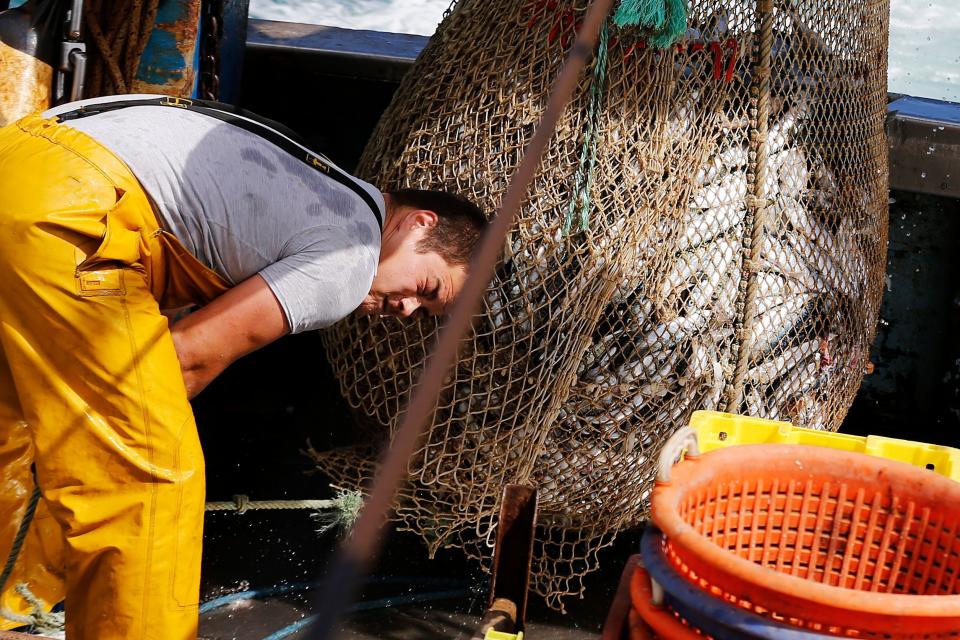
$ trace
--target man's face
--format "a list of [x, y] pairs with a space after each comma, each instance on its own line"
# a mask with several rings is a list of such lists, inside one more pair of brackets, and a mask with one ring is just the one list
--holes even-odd
[[364, 315], [387, 315], [401, 317], [428, 315], [443, 315], [461, 289], [466, 279], [467, 272], [465, 267], [451, 265], [436, 252], [420, 253], [416, 250], [417, 244], [436, 226], [437, 218], [435, 213], [423, 210], [406, 209], [399, 212], [388, 221], [383, 236], [379, 266], [370, 291], [356, 311]]

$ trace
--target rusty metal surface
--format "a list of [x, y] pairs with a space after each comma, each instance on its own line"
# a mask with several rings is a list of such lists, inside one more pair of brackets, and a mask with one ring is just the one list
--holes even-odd
[[44, 109], [50, 106], [53, 71], [49, 65], [33, 56], [8, 46], [0, 38], [0, 128], [34, 111]]
[[515, 631], [523, 631], [526, 614], [530, 570], [537, 516], [538, 498], [536, 488], [511, 484], [505, 486], [502, 495], [493, 563], [489, 605], [492, 610], [498, 600], [507, 600], [516, 606]]
[[200, 8], [200, 0], [163, 0], [158, 9], [155, 28], [141, 57], [135, 81], [131, 86], [131, 93], [156, 93], [191, 98], [195, 81], [194, 61], [196, 57]]

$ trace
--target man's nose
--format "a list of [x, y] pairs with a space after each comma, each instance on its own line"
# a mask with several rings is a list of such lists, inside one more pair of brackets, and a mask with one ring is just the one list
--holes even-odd
[[398, 300], [394, 307], [395, 314], [400, 317], [406, 318], [412, 315], [420, 308], [421, 304], [418, 298], [414, 297], [408, 297]]

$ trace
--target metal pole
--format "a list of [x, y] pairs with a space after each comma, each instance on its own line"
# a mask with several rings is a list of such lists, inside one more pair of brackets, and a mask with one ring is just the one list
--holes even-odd
[[87, 56], [84, 49], [74, 48], [69, 55], [69, 59], [73, 72], [73, 76], [71, 84], [70, 101], [77, 101], [83, 98], [83, 94], [85, 83]]
[[578, 83], [581, 72], [592, 55], [600, 29], [610, 11], [613, 0], [595, 0], [589, 7], [576, 40], [562, 69], [553, 86], [552, 94], [522, 161], [512, 178], [498, 215], [492, 221], [472, 262], [469, 277], [440, 333], [437, 345], [428, 358], [423, 372], [391, 445], [385, 455], [363, 509], [351, 535], [333, 559], [316, 601], [317, 621], [311, 626], [307, 638], [325, 640], [331, 637], [358, 588], [362, 577], [379, 553], [382, 527], [387, 518], [400, 484], [406, 479], [408, 461], [422, 437], [425, 424], [434, 411], [443, 380], [455, 358], [460, 339], [469, 328], [493, 273], [506, 238], [564, 108]]
[[70, 13], [68, 30], [67, 35], [67, 39], [73, 41], [79, 41], [81, 37], [82, 14], [83, 8], [83, 0], [73, 0]]
[[[54, 84], [54, 104], [58, 105], [68, 101], [75, 101], [82, 98], [86, 71], [86, 45], [81, 39], [83, 4], [83, 0], [72, 0], [66, 24], [67, 33], [60, 46], [60, 56]], [[67, 76], [70, 76], [69, 89], [67, 85]]]

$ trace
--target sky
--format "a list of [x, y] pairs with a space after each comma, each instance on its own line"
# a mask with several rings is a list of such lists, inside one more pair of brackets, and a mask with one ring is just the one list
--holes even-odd
[[960, 102], [960, 2], [956, 0], [941, 0], [922, 2], [910, 2], [906, 0], [891, 0], [891, 28], [888, 82], [889, 91], [939, 99]]
[[[891, 28], [888, 85], [890, 91], [956, 102], [960, 102], [960, 0], [929, 0], [917, 2], [906, 0], [891, 0]], [[321, 24], [351, 28], [431, 35], [451, 0], [251, 0], [250, 11], [253, 18]]]

